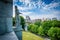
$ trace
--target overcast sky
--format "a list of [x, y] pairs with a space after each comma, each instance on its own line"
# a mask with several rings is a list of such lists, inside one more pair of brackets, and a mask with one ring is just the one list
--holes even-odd
[[[31, 19], [36, 19], [49, 18], [54, 18], [54, 17], [58, 19], [60, 19], [60, 0], [18, 0], [20, 1], [17, 0], [12, 1], [15, 2], [13, 4], [17, 6], [19, 10], [19, 12], [21, 12], [23, 16], [27, 16], [26, 15], [30, 16]], [[13, 9], [14, 11], [14, 8]], [[13, 15], [14, 17], [14, 14]]]

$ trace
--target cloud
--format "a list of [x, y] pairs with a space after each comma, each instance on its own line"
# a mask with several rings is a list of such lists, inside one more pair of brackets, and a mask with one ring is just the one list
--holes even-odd
[[19, 10], [25, 11], [23, 10], [29, 10], [33, 8], [31, 7], [23, 7], [17, 6]]
[[[38, 2], [36, 2], [31, 0], [18, 0], [24, 4], [20, 6], [20, 5], [16, 4], [18, 7], [19, 10], [21, 13], [24, 13], [22, 15], [25, 16], [27, 15], [31, 17], [31, 19], [37, 19], [38, 18], [40, 19], [41, 18], [42, 19], [42, 18], [53, 18], [53, 17], [57, 17], [58, 18], [58, 15], [60, 15], [60, 12], [59, 11], [54, 10], [54, 7], [58, 7], [59, 6], [60, 2], [53, 2], [49, 4], [45, 4], [43, 1], [40, 0], [38, 0]], [[26, 10], [32, 10], [32, 9], [35, 9], [37, 11], [39, 9], [39, 12], [41, 13], [41, 15], [40, 14], [39, 15], [37, 14], [38, 12], [36, 14], [34, 10], [33, 12], [27, 11]], [[26, 12], [24, 12], [25, 10]], [[43, 12], [43, 14], [41, 12]], [[48, 12], [48, 14], [47, 13]], [[32, 14], [34, 14], [32, 15]], [[36, 9], [35, 8], [36, 8]], [[53, 9], [53, 10], [52, 10]], [[21, 11], [22, 11], [22, 12]], [[41, 12], [40, 11], [41, 11]], [[34, 12], [34, 13], [33, 13]], [[46, 14], [45, 13], [46, 13]]]
[[23, 16], [26, 20], [26, 16], [28, 16], [34, 12], [20, 12], [23, 13], [19, 15]]
[[[55, 7], [59, 6], [60, 2], [54, 2], [55, 0], [51, 3], [47, 5], [48, 4], [45, 4], [42, 0], [38, 0], [38, 2], [30, 0], [18, 0], [23, 3], [21, 6], [17, 4], [20, 8], [18, 9], [25, 10], [31, 10], [35, 8], [38, 8], [48, 10]], [[22, 6], [23, 6], [23, 7], [22, 8]]]
[[[32, 14], [34, 12], [19, 12], [23, 14], [21, 15], [25, 15], [24, 16]], [[13, 4], [13, 17], [15, 17], [15, 6]], [[25, 10], [25, 8], [19, 7], [18, 8], [18, 9], [23, 10]]]
[[39, 8], [42, 2], [40, 1], [37, 2], [37, 3], [31, 0], [18, 0], [23, 3], [21, 4], [23, 5], [14, 4], [17, 5], [20, 10], [31, 10], [35, 8], [37, 8], [37, 5]]
[[55, 8], [53, 7], [58, 7], [60, 4], [60, 2], [56, 3], [56, 2], [52, 3], [51, 3], [47, 5], [44, 7], [43, 8], [43, 9], [48, 10]]
[[21, 12], [23, 16], [24, 15], [29, 15], [33, 13], [31, 12]]
[[31, 20], [37, 19], [41, 19], [46, 18], [44, 19], [48, 18], [52, 19], [53, 18], [58, 18], [56, 15], [52, 14], [47, 14], [49, 15], [44, 14], [42, 15], [32, 15], [30, 16]]
[[18, 0], [24, 4], [24, 6], [26, 6], [31, 3], [30, 0]]
[[35, 19], [41, 19], [46, 18], [44, 19], [49, 18], [51, 19], [54, 18], [60, 19], [60, 12], [58, 11], [52, 11], [50, 12], [49, 10], [48, 15], [46, 12], [42, 14], [38, 14], [32, 13], [34, 14], [29, 15], [32, 20]]
[[13, 17], [15, 17], [15, 6], [13, 4]]
[[20, 2], [29, 3], [30, 3], [30, 0], [19, 0]]

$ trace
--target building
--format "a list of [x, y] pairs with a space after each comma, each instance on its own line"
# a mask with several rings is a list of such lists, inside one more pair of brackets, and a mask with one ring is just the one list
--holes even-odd
[[[12, 15], [13, 15], [13, 0], [0, 0], [0, 40], [20, 40], [19, 38], [21, 38], [21, 40], [22, 40], [22, 37], [21, 36], [22, 36], [22, 34], [18, 33], [21, 32], [21, 30], [18, 30], [19, 32], [17, 32], [17, 34], [19, 34], [19, 36], [18, 35], [16, 36], [16, 33], [14, 31], [12, 27], [13, 25], [12, 25]], [[18, 38], [18, 37], [20, 37]], [[20, 35], [21, 35], [21, 36]]]

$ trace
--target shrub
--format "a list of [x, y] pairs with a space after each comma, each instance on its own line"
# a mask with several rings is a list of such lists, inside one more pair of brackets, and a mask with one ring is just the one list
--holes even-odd
[[48, 31], [52, 26], [52, 22], [50, 21], [45, 21], [42, 23], [43, 31], [44, 29], [44, 34], [47, 35]]
[[32, 28], [33, 31], [31, 32], [37, 33], [37, 30], [38, 26], [36, 25], [35, 24]]
[[52, 26], [55, 27], [60, 27], [60, 21], [56, 20], [52, 20]]
[[32, 25], [33, 24], [29, 24], [28, 26], [28, 30], [31, 31]]
[[56, 27], [51, 27], [49, 31], [48, 32], [49, 37], [50, 35], [51, 40], [59, 40], [60, 38], [60, 28]]
[[37, 20], [37, 22], [36, 20], [34, 24], [37, 25], [38, 25], [38, 28], [41, 24], [41, 20]]
[[38, 35], [40, 35], [44, 36], [44, 31], [43, 27], [40, 26], [38, 29]]
[[38, 26], [33, 24], [30, 24], [28, 28], [28, 30], [34, 33], [37, 33], [37, 30]]
[[25, 20], [23, 16], [20, 16], [20, 25], [21, 23], [23, 30], [25, 26]]
[[16, 22], [15, 21], [15, 17], [11, 18], [13, 19], [12, 23], [13, 21], [13, 26], [15, 26]]

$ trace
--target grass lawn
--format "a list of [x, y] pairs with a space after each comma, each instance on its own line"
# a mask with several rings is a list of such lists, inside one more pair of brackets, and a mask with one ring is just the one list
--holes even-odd
[[36, 36], [36, 35], [29, 32], [27, 32], [23, 31], [23, 40], [44, 40], [44, 39], [38, 36]]

